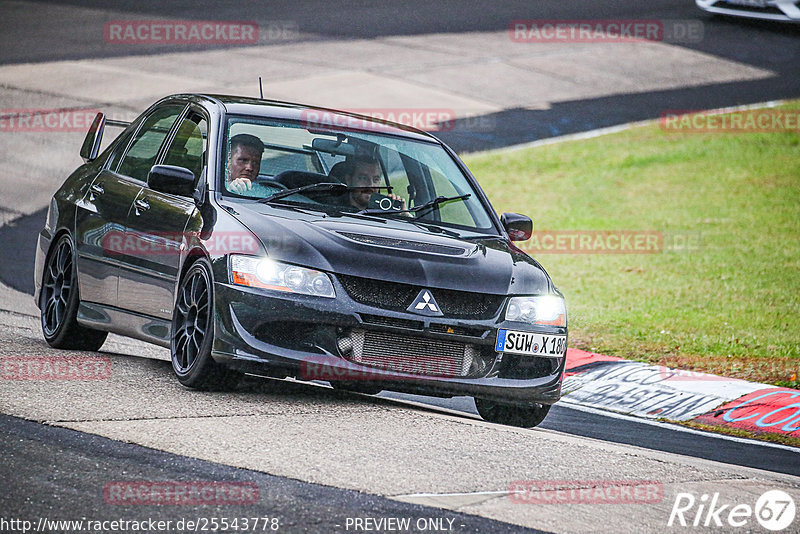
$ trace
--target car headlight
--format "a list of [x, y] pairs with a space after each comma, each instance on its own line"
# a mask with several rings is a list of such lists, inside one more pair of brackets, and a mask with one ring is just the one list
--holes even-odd
[[230, 268], [232, 283], [252, 287], [332, 298], [336, 296], [331, 280], [326, 273], [276, 261], [269, 258], [240, 255], [230, 255]]
[[505, 315], [505, 320], [541, 325], [561, 326], [566, 327], [566, 311], [564, 299], [558, 296], [550, 295], [546, 296], [522, 297], [512, 297], [509, 301]]

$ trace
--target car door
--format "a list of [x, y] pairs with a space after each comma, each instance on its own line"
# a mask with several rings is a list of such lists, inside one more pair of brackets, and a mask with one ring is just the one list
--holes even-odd
[[164, 138], [186, 105], [173, 103], [157, 107], [144, 119], [135, 134], [122, 139], [106, 166], [96, 177], [83, 200], [82, 209], [77, 213], [76, 228], [76, 243], [78, 250], [78, 267], [82, 300], [112, 306], [118, 306], [118, 282], [120, 265], [124, 264], [126, 255], [135, 253], [135, 247], [130, 240], [126, 228], [126, 219], [135, 199], [145, 185], [147, 172], [141, 170], [155, 161]]
[[[165, 319], [171, 319], [174, 293], [182, 257], [188, 237], [184, 233], [190, 218], [199, 214], [193, 198], [157, 191], [145, 185], [139, 193], [126, 220], [126, 225], [131, 236], [141, 247], [138, 255], [125, 257], [127, 262], [120, 274], [119, 291], [119, 307], [150, 316]], [[182, 167], [191, 170], [195, 176], [195, 185], [206, 164], [204, 160], [206, 152], [208, 121], [199, 110], [189, 109], [180, 120], [164, 152], [162, 164]]]
[[[115, 306], [117, 289], [117, 271], [115, 259], [106, 248], [105, 244], [123, 231], [125, 216], [140, 188], [141, 184], [132, 184], [119, 180], [115, 174], [107, 171], [105, 164], [94, 178], [83, 198], [76, 203], [75, 238], [77, 270], [81, 297], [83, 301]], [[123, 133], [111, 155], [110, 160], [119, 159], [136, 131], [136, 127], [131, 127], [128, 131]]]

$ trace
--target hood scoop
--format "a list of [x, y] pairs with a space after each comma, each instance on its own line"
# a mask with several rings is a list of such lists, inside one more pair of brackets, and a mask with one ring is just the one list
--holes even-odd
[[369, 245], [396, 249], [400, 249], [418, 252], [444, 255], [451, 256], [463, 256], [470, 251], [462, 247], [453, 246], [434, 243], [415, 241], [392, 237], [369, 235], [349, 232], [337, 231], [336, 233], [350, 240]]

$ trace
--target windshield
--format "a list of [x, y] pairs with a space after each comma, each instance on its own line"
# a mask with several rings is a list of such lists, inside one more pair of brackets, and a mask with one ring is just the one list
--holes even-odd
[[234, 198], [253, 199], [277, 206], [289, 205], [342, 214], [365, 214], [389, 217], [496, 234], [491, 218], [470, 183], [450, 155], [438, 144], [367, 132], [316, 128], [298, 123], [235, 116], [229, 118], [226, 128], [223, 163], [223, 194]]

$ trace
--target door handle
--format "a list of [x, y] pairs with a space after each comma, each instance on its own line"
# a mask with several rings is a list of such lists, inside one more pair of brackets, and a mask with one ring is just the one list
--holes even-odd
[[90, 200], [94, 200], [95, 196], [98, 196], [104, 194], [104, 190], [102, 182], [100, 183], [93, 183], [90, 187]]
[[142, 212], [146, 211], [150, 209], [150, 205], [146, 200], [142, 199], [136, 199], [134, 202], [134, 206], [137, 217]]

